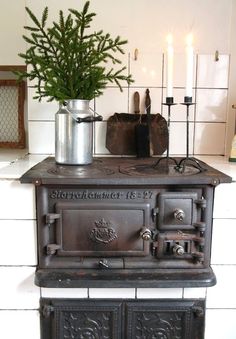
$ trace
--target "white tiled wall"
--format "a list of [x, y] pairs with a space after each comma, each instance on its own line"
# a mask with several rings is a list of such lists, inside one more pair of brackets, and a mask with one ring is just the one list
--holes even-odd
[[236, 229], [236, 219], [235, 200], [236, 186], [235, 182], [230, 184], [222, 184], [216, 187], [215, 197], [213, 227], [212, 248], [211, 262], [212, 266], [217, 278], [217, 284], [213, 287], [207, 289], [206, 302], [207, 300], [206, 324], [205, 339], [219, 338], [220, 339], [232, 339], [236, 338], [235, 316], [236, 316], [236, 297], [235, 293], [236, 275], [236, 262], [234, 241]]
[[[212, 55], [197, 55], [195, 62], [194, 93], [193, 98], [196, 105], [191, 106], [189, 112], [190, 125], [189, 144], [189, 150], [191, 154], [202, 155], [206, 154], [219, 155], [225, 154], [227, 118], [228, 83], [229, 61], [229, 55], [220, 55], [219, 61], [215, 61], [213, 53]], [[127, 55], [125, 65], [130, 65], [130, 71], [135, 81], [130, 87], [124, 87], [121, 93], [117, 87], [108, 87], [101, 96], [97, 98], [91, 106], [95, 105], [96, 112], [103, 116], [103, 122], [95, 124], [94, 145], [95, 154], [110, 154], [105, 146], [106, 130], [106, 120], [116, 112], [132, 114], [134, 112], [133, 97], [135, 91], [139, 91], [141, 100], [140, 105], [141, 114], [145, 112], [144, 108], [145, 90], [149, 88], [152, 102], [151, 113], [161, 113], [167, 120], [167, 108], [161, 104], [165, 101], [165, 62], [165, 54], [139, 53], [137, 62], [132, 58], [131, 54]], [[28, 103], [29, 119], [28, 123], [29, 133], [29, 153], [54, 154], [54, 116], [58, 109], [57, 104], [44, 102], [40, 103], [32, 99], [33, 91], [29, 86], [28, 93], [29, 99]], [[185, 79], [185, 69], [184, 56], [180, 54], [176, 56], [176, 70], [174, 74], [174, 89], [173, 93], [175, 101], [178, 105], [172, 107], [171, 113], [170, 136], [170, 154], [184, 154], [186, 150], [186, 107], [182, 104], [185, 93], [184, 85]]]
[[1, 207], [0, 212], [0, 290], [0, 337], [6, 339], [20, 338], [31, 339], [39, 339], [40, 335], [39, 314], [38, 310], [39, 306], [40, 290], [34, 283], [35, 267], [37, 263], [35, 207], [34, 185], [21, 185], [18, 180], [0, 180], [0, 203]]

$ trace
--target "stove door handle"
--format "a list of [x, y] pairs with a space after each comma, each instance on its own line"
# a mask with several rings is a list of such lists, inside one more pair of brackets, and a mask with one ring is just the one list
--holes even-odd
[[151, 230], [146, 227], [143, 227], [140, 232], [140, 234], [141, 238], [145, 241], [150, 241], [152, 238], [152, 234]]
[[179, 221], [183, 221], [185, 217], [185, 213], [182, 209], [176, 208], [174, 211], [174, 218]]
[[109, 268], [108, 261], [107, 259], [101, 259], [99, 262], [99, 267], [102, 268]]

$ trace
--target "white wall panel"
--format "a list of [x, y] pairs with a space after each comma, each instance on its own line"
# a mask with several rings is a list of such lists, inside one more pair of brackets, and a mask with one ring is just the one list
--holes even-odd
[[1, 283], [0, 296], [0, 309], [38, 309], [39, 305], [40, 292], [40, 288], [34, 285], [34, 281], [35, 267], [0, 267], [0, 279]]
[[36, 234], [36, 220], [0, 220], [0, 265], [37, 265], [37, 252], [36, 245], [37, 247]]
[[40, 339], [40, 319], [39, 312], [35, 310], [0, 310], [0, 324], [1, 322], [0, 331], [0, 337], [3, 339], [17, 339], [15, 338], [24, 339]]
[[21, 184], [18, 180], [0, 180], [0, 219], [35, 219], [36, 217], [35, 203], [34, 186], [29, 184], [25, 185]]

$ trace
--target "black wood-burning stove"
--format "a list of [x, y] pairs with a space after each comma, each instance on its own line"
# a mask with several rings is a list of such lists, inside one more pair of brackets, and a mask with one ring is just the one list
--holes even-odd
[[[38, 242], [38, 255], [39, 261], [34, 282], [41, 287], [200, 287], [212, 286], [217, 282], [210, 265], [213, 202], [215, 186], [223, 182], [230, 182], [231, 178], [220, 172], [197, 160], [180, 168], [178, 159], [172, 164], [162, 161], [157, 166], [153, 158], [144, 159], [128, 158], [95, 158], [93, 164], [86, 166], [62, 166], [56, 164], [54, 158], [47, 158], [23, 175], [21, 179], [21, 183], [32, 183], [36, 186]], [[190, 306], [188, 316], [193, 319], [191, 314], [204, 313], [201, 307], [193, 312], [195, 306]], [[44, 314], [47, 314], [47, 306], [56, 312], [55, 304], [43, 302]], [[142, 336], [118, 336], [107, 336], [107, 338], [142, 338]], [[128, 306], [123, 304], [118, 312], [124, 313]], [[80, 316], [76, 310], [76, 315], [71, 314], [72, 319]], [[177, 335], [172, 338], [190, 338]], [[203, 338], [194, 334], [191, 338]], [[68, 338], [59, 335], [52, 338]], [[125, 323], [130, 321], [128, 316]]]

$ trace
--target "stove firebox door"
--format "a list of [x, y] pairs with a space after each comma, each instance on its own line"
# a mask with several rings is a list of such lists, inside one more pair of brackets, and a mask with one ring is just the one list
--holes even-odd
[[198, 214], [198, 207], [197, 203], [198, 201], [198, 197], [197, 193], [193, 192], [164, 192], [159, 195], [158, 202], [159, 209], [158, 220], [158, 228], [161, 230], [170, 230], [189, 229], [194, 228], [193, 224], [197, 222]]
[[58, 217], [55, 224], [55, 244], [48, 244], [48, 248], [53, 245], [56, 247], [55, 256], [64, 257], [99, 257], [144, 256], [149, 255], [149, 242], [145, 240], [142, 232], [146, 229], [149, 230], [148, 226], [150, 213], [150, 205], [147, 203], [140, 203], [136, 204], [128, 203], [93, 203], [91, 202], [87, 203], [57, 202], [55, 210]]

